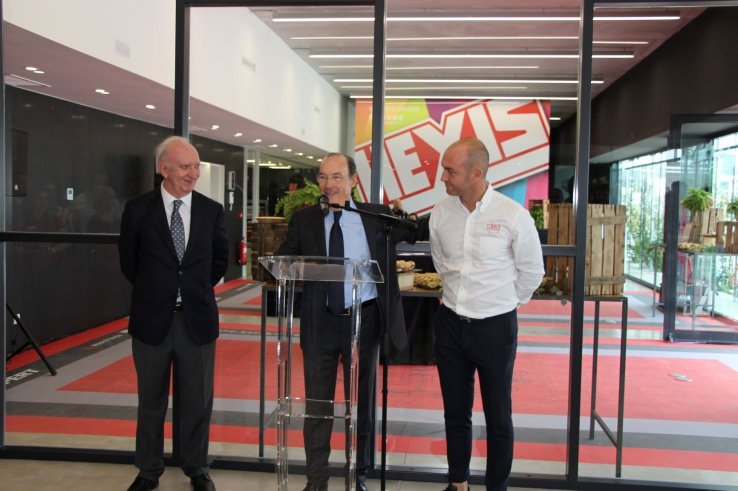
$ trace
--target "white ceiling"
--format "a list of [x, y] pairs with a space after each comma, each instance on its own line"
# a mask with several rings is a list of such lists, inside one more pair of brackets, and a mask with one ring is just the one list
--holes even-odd
[[[451, 55], [577, 54], [579, 22], [575, 20], [549, 21], [476, 21], [469, 17], [551, 16], [579, 18], [579, 0], [455, 0], [448, 9], [440, 6], [448, 2], [426, 0], [389, 0], [387, 32], [387, 79], [422, 79], [426, 82], [386, 82], [386, 94], [413, 97], [432, 95], [454, 97], [482, 96], [549, 97], [577, 97], [577, 83], [552, 83], [556, 81], [577, 81], [578, 59], [422, 59], [419, 54]], [[173, 92], [170, 88], [126, 71], [9, 24], [4, 23], [4, 66], [6, 82], [58, 98], [167, 127], [173, 127]], [[371, 88], [344, 88], [348, 86], [371, 86], [365, 82], [333, 82], [342, 78], [372, 79], [371, 59], [314, 59], [309, 55], [351, 53], [372, 54], [373, 22], [331, 22], [275, 23], [273, 19], [295, 16], [373, 16], [372, 8], [345, 7], [253, 8], [251, 9], [311, 66], [344, 95], [371, 95]], [[594, 27], [594, 53], [634, 53], [631, 59], [593, 59], [593, 79], [604, 81], [591, 87], [594, 98], [700, 13], [701, 8], [676, 8], [596, 9], [596, 17], [635, 14], [644, 16], [677, 15], [678, 20], [596, 21]], [[226, 129], [238, 128], [245, 134], [263, 134], [264, 144], [272, 143], [316, 156], [335, 149], [319, 149], [214, 106], [192, 99], [191, 104], [191, 133], [236, 145], [248, 144]], [[552, 100], [551, 115], [564, 120], [575, 112], [577, 102]], [[35, 62], [44, 66], [43, 85], [31, 84], [11, 75], [34, 80], [42, 79], [26, 70], [28, 53], [34, 53]], [[79, 74], [96, 74], [95, 83], [105, 84], [116, 97], [102, 97], [89, 88]], [[467, 18], [459, 21], [423, 22], [403, 22], [392, 19], [409, 16], [453, 16]], [[316, 163], [294, 155], [277, 155], [308, 166]], [[293, 37], [339, 36], [343, 39], [300, 40]], [[215, 132], [210, 129], [210, 121], [219, 121], [224, 131]], [[142, 108], [153, 99], [158, 100], [156, 112]], [[361, 64], [364, 68], [336, 67]], [[393, 58], [392, 55], [411, 55], [407, 58]], [[356, 35], [367, 39], [345, 39]], [[423, 38], [419, 40], [401, 40], [397, 38]], [[490, 84], [490, 79], [507, 81]], [[466, 39], [443, 39], [461, 36]], [[267, 147], [260, 150], [271, 153]]]

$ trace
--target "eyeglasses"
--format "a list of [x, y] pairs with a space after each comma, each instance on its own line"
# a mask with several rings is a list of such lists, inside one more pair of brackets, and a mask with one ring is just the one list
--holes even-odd
[[334, 184], [340, 184], [346, 177], [343, 175], [339, 174], [335, 174], [331, 176], [324, 175], [320, 174], [322, 175], [318, 175], [317, 180], [319, 183], [324, 184], [328, 182], [329, 180]]

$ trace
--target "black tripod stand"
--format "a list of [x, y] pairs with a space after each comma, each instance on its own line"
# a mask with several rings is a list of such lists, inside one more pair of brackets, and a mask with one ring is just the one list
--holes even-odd
[[21, 321], [20, 317], [13, 311], [9, 304], [6, 305], [7, 310], [27, 339], [27, 340], [24, 344], [14, 351], [7, 355], [6, 359], [6, 363], [10, 361], [17, 354], [24, 350], [30, 345], [34, 348], [37, 353], [48, 369], [52, 376], [56, 376], [57, 372], [50, 363], [33, 337]]

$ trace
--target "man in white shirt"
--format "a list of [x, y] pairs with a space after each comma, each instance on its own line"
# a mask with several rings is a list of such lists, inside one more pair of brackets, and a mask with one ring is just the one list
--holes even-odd
[[442, 179], [450, 196], [433, 207], [429, 224], [432, 256], [436, 270], [441, 276], [443, 285], [443, 304], [438, 310], [435, 329], [436, 340], [435, 351], [443, 399], [450, 483], [445, 491], [466, 491], [472, 447], [472, 415], [475, 371], [479, 376], [487, 433], [486, 490], [505, 491], [512, 464], [514, 439], [512, 419], [511, 387], [517, 344], [517, 306], [528, 302], [544, 275], [542, 252], [534, 222], [528, 211], [511, 199], [492, 189], [486, 178], [489, 162], [489, 154], [483, 143], [475, 138], [464, 138], [449, 146], [441, 159]]

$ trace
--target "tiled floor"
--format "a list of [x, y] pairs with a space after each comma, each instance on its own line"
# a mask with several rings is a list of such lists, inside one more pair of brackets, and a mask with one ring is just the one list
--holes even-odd
[[[131, 466], [108, 464], [57, 462], [43, 462], [24, 460], [0, 460], [0, 473], [3, 477], [2, 482], [2, 489], [8, 491], [57, 491], [64, 489], [79, 491], [103, 491], [125, 490], [135, 476], [135, 469]], [[219, 491], [273, 491], [278, 488], [275, 474], [220, 470], [215, 469], [211, 474]], [[157, 489], [163, 491], [186, 491], [191, 489], [188, 479], [177, 469], [168, 468], [160, 481], [160, 485]], [[441, 491], [443, 484], [431, 483], [388, 481], [386, 485], [386, 491]], [[305, 485], [300, 476], [295, 476], [291, 482], [290, 491], [301, 491]], [[368, 481], [369, 491], [377, 491], [381, 488], [379, 481]], [[329, 491], [338, 491], [342, 489], [340, 480], [336, 479], [330, 486]], [[510, 488], [510, 491], [515, 491], [523, 488]]]
[[[738, 371], [738, 347], [687, 343], [666, 343], [661, 340], [662, 312], [652, 308], [652, 293], [626, 284], [629, 297], [627, 376], [624, 423], [623, 479], [662, 483], [670, 482], [738, 491], [738, 402], [725, 387], [734, 387]], [[49, 344], [47, 353], [60, 371], [52, 378], [32, 352], [19, 354], [8, 366], [5, 444], [12, 445], [133, 451], [136, 398], [125, 319]], [[570, 303], [542, 300], [521, 308], [515, 396], [516, 452], [513, 474], [561, 476], [566, 472], [567, 361], [570, 338]], [[257, 456], [259, 346], [260, 300], [245, 286], [231, 295], [221, 294], [221, 352], [210, 454], [225, 459]], [[446, 467], [441, 403], [435, 369], [428, 361], [390, 366], [388, 465], [442, 472]], [[136, 473], [131, 465], [16, 462], [0, 461], [4, 475], [0, 490], [39, 490], [69, 487], [76, 489], [126, 489]], [[621, 305], [605, 301], [601, 306], [597, 409], [613, 430], [616, 424], [619, 340]], [[615, 474], [615, 450], [599, 428], [593, 441], [582, 433], [579, 472], [583, 478], [612, 478]], [[277, 490], [276, 477], [271, 473], [259, 474], [214, 470], [218, 489]], [[585, 305], [582, 432], [588, 428], [594, 305], [590, 302]], [[441, 491], [442, 483], [390, 482], [386, 490]], [[178, 469], [169, 469], [159, 489], [190, 489], [188, 481]], [[298, 420], [290, 441], [290, 459], [302, 461], [299, 424]], [[265, 458], [275, 458], [273, 422], [266, 424]], [[481, 471], [485, 464], [482, 440], [475, 442], [472, 470]], [[274, 359], [275, 321], [267, 319], [269, 359]], [[474, 417], [476, 432], [482, 439], [484, 424], [479, 406]], [[266, 386], [267, 415], [273, 406], [276, 388]], [[297, 474], [291, 481], [290, 491], [302, 491], [305, 479]], [[276, 367], [267, 365], [265, 380], [276, 380]], [[689, 316], [677, 316], [678, 325], [691, 324]], [[335, 478], [330, 491], [341, 489], [341, 479]], [[419, 353], [425, 355], [428, 342], [418, 343]], [[341, 449], [336, 449], [335, 464], [343, 460]], [[368, 489], [379, 491], [380, 483], [373, 480]], [[698, 317], [706, 323], [715, 324], [719, 319]], [[302, 386], [298, 376], [293, 387]]]

